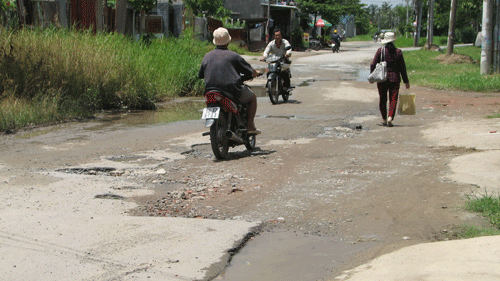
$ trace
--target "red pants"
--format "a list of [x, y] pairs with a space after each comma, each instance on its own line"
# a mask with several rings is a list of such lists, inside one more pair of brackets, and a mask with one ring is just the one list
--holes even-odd
[[[386, 82], [381, 83], [377, 83], [378, 90], [380, 99], [379, 106], [382, 117], [385, 121], [388, 117], [392, 117], [394, 120], [398, 100], [398, 96], [400, 87], [400, 82]], [[389, 92], [389, 102], [390, 100], [389, 109], [389, 115], [387, 115], [387, 99], [388, 97], [387, 92]]]

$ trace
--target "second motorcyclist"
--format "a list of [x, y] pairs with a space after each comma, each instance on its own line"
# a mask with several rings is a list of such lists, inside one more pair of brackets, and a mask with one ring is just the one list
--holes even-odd
[[231, 93], [241, 103], [248, 103], [248, 134], [260, 134], [260, 131], [256, 129], [254, 122], [254, 118], [256, 114], [257, 106], [257, 100], [256, 96], [253, 92], [247, 85], [243, 84], [244, 81], [249, 80], [258, 76], [260, 72], [254, 69], [243, 57], [227, 48], [231, 40], [228, 30], [224, 28], [218, 28], [213, 33], [213, 42], [216, 46], [216, 49], [211, 51], [204, 56], [199, 72], [199, 78], [205, 81], [206, 88], [214, 87]]
[[337, 34], [337, 30], [333, 30], [335, 31], [331, 34], [331, 38], [334, 43], [338, 46], [339, 49], [340, 47], [340, 35]]
[[[272, 54], [279, 56], [283, 56], [287, 62], [292, 54], [291, 45], [286, 39], [283, 39], [282, 31], [278, 28], [273, 30], [274, 36], [274, 40], [269, 43], [266, 48], [263, 54], [262, 62], [267, 57]], [[288, 70], [279, 73], [283, 80], [283, 87], [287, 90], [291, 88], [290, 71]]]

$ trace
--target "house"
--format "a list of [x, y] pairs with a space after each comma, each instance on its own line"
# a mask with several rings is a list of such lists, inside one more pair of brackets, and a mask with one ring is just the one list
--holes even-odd
[[[285, 39], [292, 41], [292, 33], [294, 26], [294, 20], [298, 15], [298, 9], [293, 2], [289, 0], [285, 1], [259, 0], [233, 0], [229, 1], [225, 1], [224, 7], [229, 10], [233, 11], [233, 17], [242, 20], [246, 20], [248, 31], [247, 43], [250, 50], [258, 50], [264, 48], [268, 41], [272, 38], [272, 30], [278, 26], [282, 31]], [[267, 37], [269, 33], [271, 36]]]
[[[104, 31], [121, 33], [131, 35], [137, 34], [139, 30], [139, 11], [135, 11], [129, 3], [125, 0], [116, 0], [115, 6], [108, 5], [107, 0], [18, 0], [18, 14], [21, 25], [29, 25], [45, 27], [53, 25], [67, 28], [72, 27], [87, 29], [91, 28], [96, 32]], [[146, 32], [164, 36], [170, 34], [177, 36], [182, 34], [183, 26], [183, 15], [185, 7], [182, 0], [158, 0], [156, 8], [152, 10], [150, 15], [146, 23]]]

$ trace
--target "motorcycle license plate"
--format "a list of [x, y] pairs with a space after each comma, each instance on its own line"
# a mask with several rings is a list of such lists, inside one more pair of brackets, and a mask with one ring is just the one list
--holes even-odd
[[220, 111], [220, 107], [209, 107], [203, 109], [202, 119], [217, 119], [219, 116]]

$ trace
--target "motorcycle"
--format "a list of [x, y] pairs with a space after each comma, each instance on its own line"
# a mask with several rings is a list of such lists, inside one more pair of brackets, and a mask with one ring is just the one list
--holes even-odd
[[289, 70], [291, 62], [282, 57], [274, 55], [270, 55], [265, 60], [268, 64], [267, 81], [266, 86], [269, 97], [272, 104], [278, 104], [279, 96], [281, 95], [284, 101], [288, 101], [290, 95], [291, 90], [293, 90], [293, 86], [288, 89], [286, 91], [283, 86], [283, 79], [280, 74], [282, 72], [287, 72], [289, 76], [290, 74]]
[[339, 44], [338, 44], [334, 41], [330, 46], [332, 50], [333, 53], [337, 52], [338, 54], [339, 50]]
[[209, 88], [204, 94], [206, 106], [203, 110], [202, 119], [205, 119], [205, 127], [209, 127], [211, 131], [203, 133], [203, 136], [210, 135], [210, 141], [212, 150], [215, 156], [219, 161], [227, 158], [230, 147], [245, 145], [246, 149], [251, 151], [255, 149], [256, 139], [256, 134], [247, 134], [248, 116], [248, 108], [247, 104], [238, 104], [232, 93], [215, 88]]
[[320, 40], [316, 39], [310, 39], [309, 42], [309, 48], [317, 51], [321, 49], [322, 48], [322, 44], [321, 44]]

